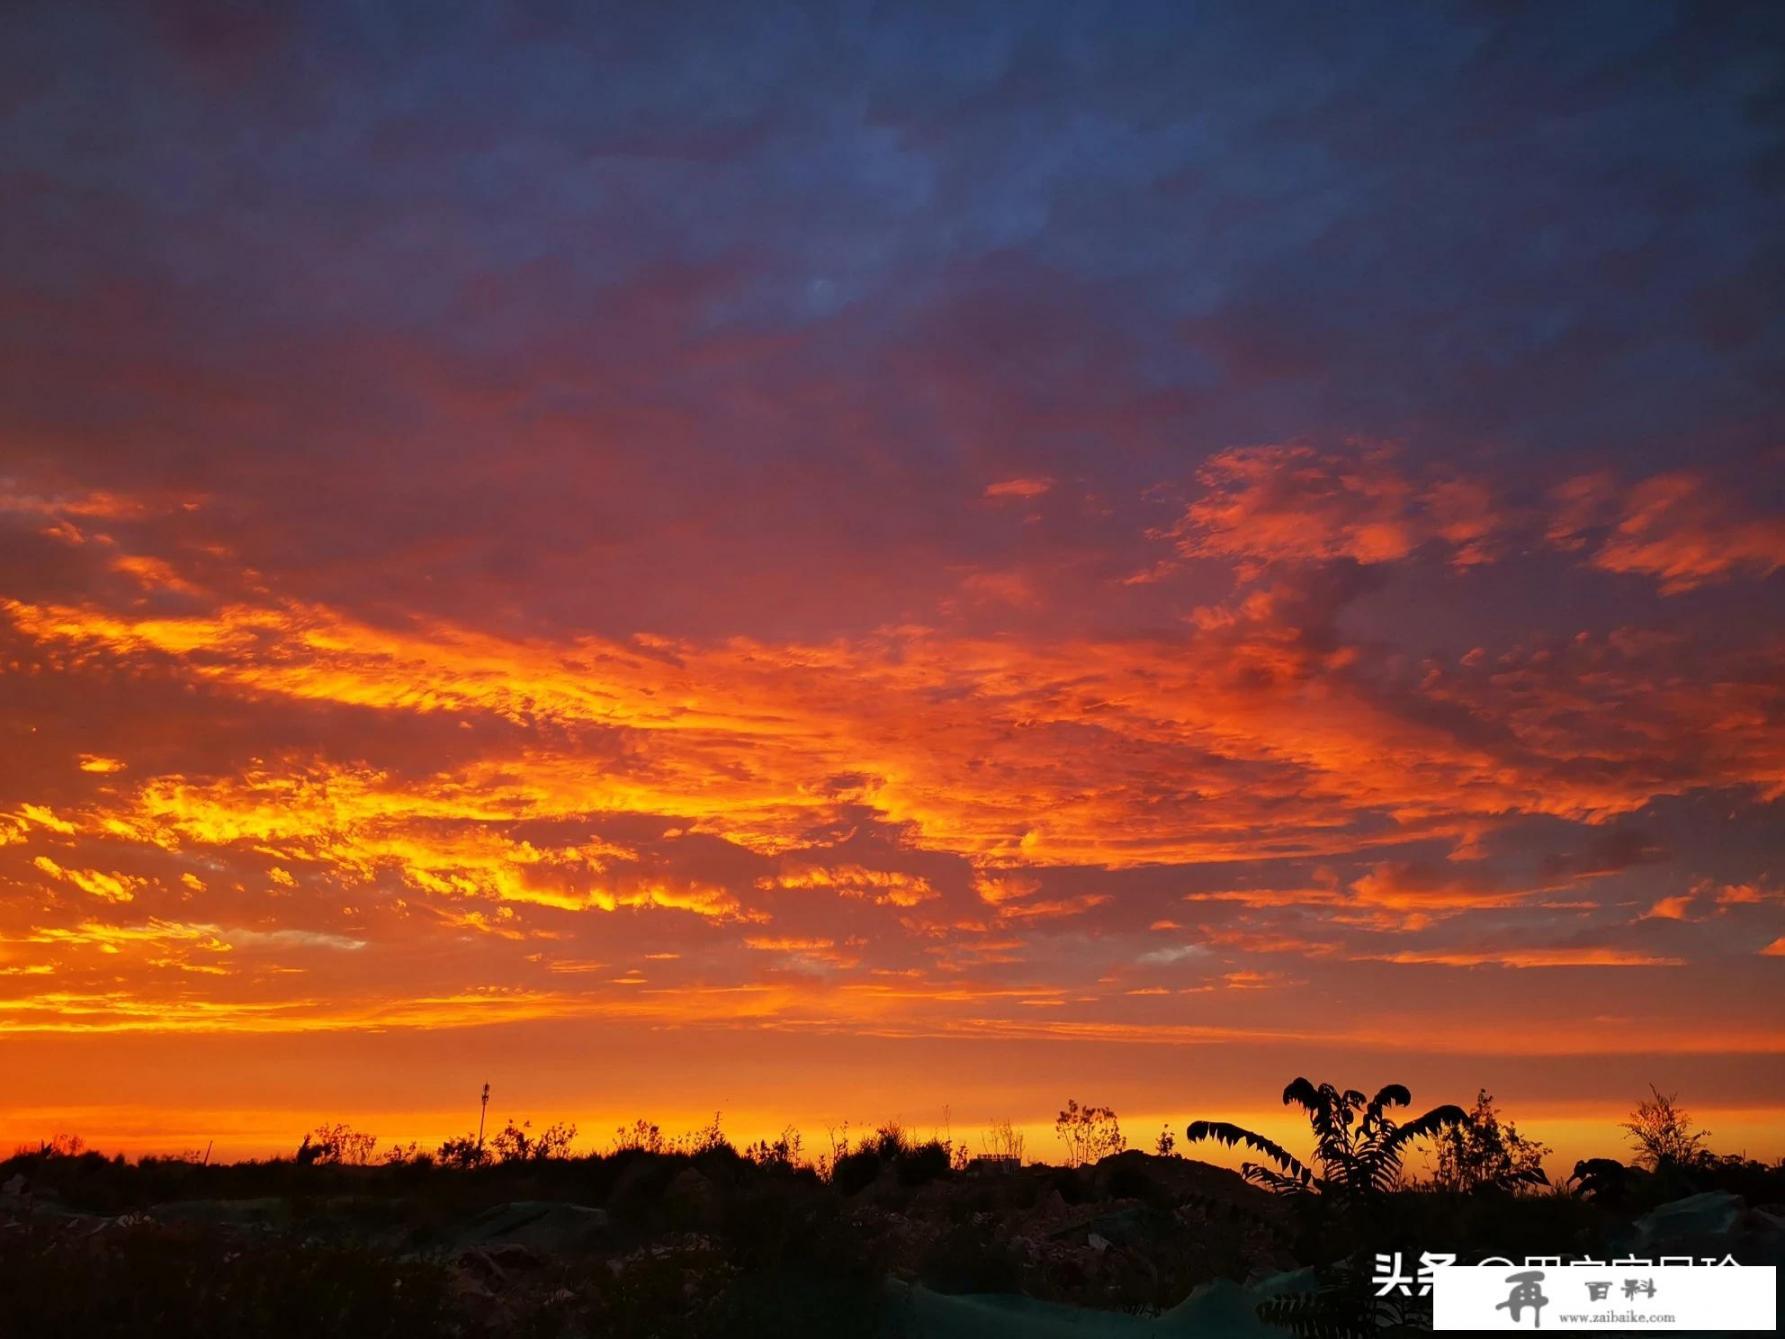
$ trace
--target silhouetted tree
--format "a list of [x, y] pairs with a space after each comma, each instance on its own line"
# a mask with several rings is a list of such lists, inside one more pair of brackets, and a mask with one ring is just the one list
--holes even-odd
[[993, 1122], [982, 1140], [982, 1146], [987, 1156], [1013, 1158], [1020, 1164], [1024, 1153], [1025, 1135], [1006, 1118]]
[[1455, 1104], [1436, 1107], [1407, 1124], [1397, 1124], [1388, 1113], [1391, 1108], [1411, 1104], [1410, 1091], [1400, 1084], [1386, 1085], [1372, 1099], [1355, 1090], [1339, 1090], [1329, 1083], [1316, 1087], [1300, 1076], [1284, 1089], [1283, 1104], [1300, 1106], [1307, 1114], [1316, 1139], [1313, 1168], [1304, 1164], [1267, 1137], [1227, 1122], [1195, 1121], [1186, 1130], [1187, 1142], [1211, 1139], [1230, 1147], [1243, 1144], [1266, 1156], [1274, 1166], [1249, 1162], [1241, 1165], [1245, 1178], [1279, 1194], [1319, 1195], [1345, 1204], [1372, 1201], [1399, 1184], [1404, 1153], [1412, 1142], [1469, 1120], [1468, 1114]]
[[1549, 1184], [1541, 1160], [1551, 1151], [1545, 1144], [1523, 1137], [1510, 1121], [1502, 1125], [1491, 1094], [1482, 1088], [1467, 1122], [1448, 1125], [1434, 1138], [1439, 1158], [1434, 1182], [1443, 1189], [1466, 1193], [1489, 1188], [1514, 1191], [1523, 1187]]
[[1694, 1129], [1689, 1114], [1677, 1105], [1678, 1094], [1664, 1095], [1651, 1083], [1652, 1100], [1641, 1101], [1622, 1128], [1629, 1132], [1639, 1165], [1659, 1172], [1669, 1167], [1685, 1168], [1699, 1165], [1711, 1156], [1703, 1146], [1710, 1136], [1710, 1131]]
[[1127, 1145], [1120, 1129], [1116, 1113], [1108, 1107], [1088, 1106], [1080, 1107], [1076, 1100], [1069, 1099], [1067, 1108], [1059, 1113], [1056, 1123], [1056, 1132], [1065, 1147], [1068, 1167], [1094, 1164], [1105, 1157], [1121, 1152]]

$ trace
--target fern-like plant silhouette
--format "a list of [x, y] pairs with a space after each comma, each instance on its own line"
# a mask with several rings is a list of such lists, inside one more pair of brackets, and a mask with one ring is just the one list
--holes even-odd
[[1412, 1103], [1409, 1089], [1399, 1084], [1385, 1085], [1370, 1099], [1358, 1090], [1344, 1090], [1298, 1077], [1284, 1089], [1283, 1104], [1300, 1106], [1307, 1114], [1317, 1142], [1309, 1166], [1263, 1135], [1228, 1122], [1197, 1120], [1186, 1127], [1187, 1142], [1212, 1139], [1229, 1147], [1245, 1145], [1270, 1161], [1242, 1163], [1244, 1178], [1276, 1193], [1292, 1196], [1318, 1195], [1342, 1205], [1371, 1203], [1398, 1185], [1405, 1151], [1412, 1142], [1469, 1121], [1468, 1113], [1456, 1105], [1441, 1105], [1406, 1123], [1397, 1123], [1389, 1112]]

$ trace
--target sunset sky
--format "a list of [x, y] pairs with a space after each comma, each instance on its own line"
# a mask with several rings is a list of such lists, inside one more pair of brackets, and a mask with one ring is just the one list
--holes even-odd
[[106, 1149], [286, 1150], [321, 1119], [432, 1141], [490, 1114], [578, 1121], [587, 1147], [636, 1114], [679, 1128], [721, 1109], [737, 1134], [893, 1118], [973, 1136], [995, 1117], [1044, 1126], [1069, 1096], [1116, 1106], [1133, 1143], [1192, 1118], [1271, 1115], [1288, 1078], [1410, 1085], [1419, 1108], [1491, 1088], [1518, 1122], [1569, 1156], [1620, 1151], [1616, 1122], [1653, 1081], [1710, 1125], [1719, 1151], [1785, 1152], [1785, 10], [1737, 5], [968, 5], [550, 5], [26, 6], [0, 46], [0, 1144], [74, 1131]]

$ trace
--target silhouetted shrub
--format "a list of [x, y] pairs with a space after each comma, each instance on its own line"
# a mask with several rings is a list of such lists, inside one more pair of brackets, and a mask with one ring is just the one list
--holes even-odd
[[576, 1125], [563, 1123], [553, 1124], [535, 1134], [531, 1132], [531, 1121], [524, 1121], [518, 1126], [510, 1119], [503, 1129], [493, 1136], [490, 1142], [496, 1158], [502, 1163], [533, 1162], [566, 1158], [576, 1134]]
[[890, 1122], [879, 1127], [870, 1140], [864, 1141], [863, 1147], [872, 1147], [884, 1162], [896, 1161], [908, 1152], [911, 1146], [903, 1127], [896, 1122]]
[[1694, 1170], [1703, 1188], [1729, 1191], [1742, 1196], [1752, 1205], [1778, 1204], [1785, 1201], [1785, 1160], [1771, 1164], [1737, 1155], [1712, 1156]]
[[951, 1171], [950, 1148], [938, 1140], [932, 1139], [924, 1143], [909, 1147], [897, 1158], [895, 1165], [899, 1183], [906, 1186], [916, 1186], [948, 1177]]
[[367, 1164], [377, 1143], [377, 1136], [357, 1131], [343, 1123], [337, 1123], [331, 1126], [321, 1126], [305, 1136], [294, 1158], [301, 1165], [317, 1164], [321, 1165], [334, 1164], [360, 1166]]
[[1443, 1189], [1464, 1193], [1487, 1191], [1514, 1191], [1549, 1185], [1541, 1163], [1552, 1150], [1541, 1142], [1523, 1136], [1511, 1121], [1502, 1124], [1493, 1097], [1482, 1088], [1467, 1121], [1449, 1125], [1432, 1137], [1439, 1157], [1434, 1183]]
[[617, 1127], [611, 1149], [615, 1153], [638, 1151], [661, 1153], [668, 1151], [667, 1142], [659, 1126], [639, 1117], [631, 1127]]
[[865, 1147], [852, 1153], [845, 1154], [838, 1158], [832, 1170], [831, 1183], [845, 1196], [853, 1196], [873, 1184], [878, 1177], [883, 1163], [880, 1155], [873, 1147]]
[[1605, 1209], [1640, 1213], [1676, 1199], [1709, 1191], [1722, 1191], [1739, 1195], [1753, 1205], [1775, 1204], [1785, 1199], [1785, 1162], [1768, 1164], [1736, 1155], [1701, 1153], [1693, 1163], [1663, 1160], [1654, 1170], [1599, 1157], [1576, 1163], [1571, 1179], [1575, 1192]]
[[1689, 1115], [1678, 1103], [1678, 1094], [1663, 1094], [1651, 1083], [1651, 1100], [1640, 1101], [1622, 1128], [1630, 1134], [1632, 1146], [1637, 1150], [1637, 1164], [1651, 1171], [1662, 1171], [1670, 1167], [1694, 1167], [1713, 1157], [1704, 1146], [1711, 1132], [1697, 1128]]
[[448, 1139], [442, 1143], [436, 1154], [437, 1161], [444, 1166], [466, 1170], [487, 1165], [491, 1160], [491, 1151], [472, 1134]]
[[1170, 1198], [1163, 1185], [1151, 1175], [1145, 1166], [1137, 1162], [1120, 1161], [1110, 1170], [1106, 1184], [1110, 1197], [1140, 1200], [1150, 1204], [1163, 1204]]
[[761, 1140], [744, 1150], [744, 1156], [763, 1169], [790, 1170], [800, 1165], [803, 1140], [799, 1130], [789, 1124], [774, 1141]]
[[691, 1157], [692, 1164], [708, 1177], [721, 1184], [734, 1184], [753, 1167], [749, 1160], [726, 1140], [697, 1151]]
[[736, 1155], [736, 1150], [722, 1130], [721, 1113], [715, 1112], [711, 1122], [685, 1136], [687, 1153], [695, 1156], [720, 1150]]

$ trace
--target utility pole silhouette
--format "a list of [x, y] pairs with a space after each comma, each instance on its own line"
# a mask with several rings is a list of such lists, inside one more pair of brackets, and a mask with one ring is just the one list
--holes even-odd
[[484, 1145], [485, 1118], [487, 1114], [487, 1108], [490, 1096], [490, 1084], [486, 1081], [482, 1088], [479, 1126], [478, 1131], [477, 1146], [480, 1152]]

